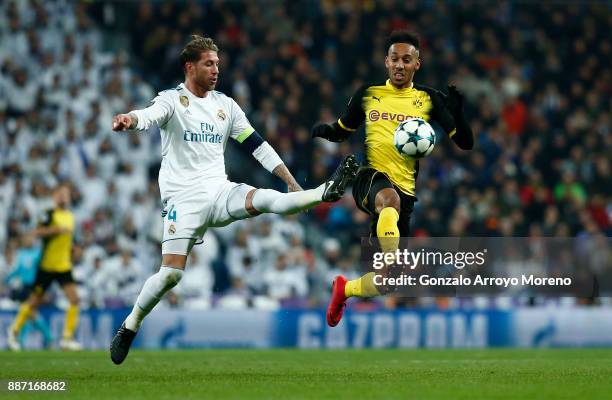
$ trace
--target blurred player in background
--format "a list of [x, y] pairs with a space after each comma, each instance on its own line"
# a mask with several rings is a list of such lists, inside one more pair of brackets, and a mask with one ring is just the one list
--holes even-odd
[[[429, 87], [413, 84], [413, 78], [420, 65], [418, 37], [406, 31], [394, 31], [386, 42], [385, 65], [389, 78], [384, 82], [364, 85], [352, 96], [344, 115], [331, 125], [321, 124], [314, 127], [313, 136], [336, 142], [345, 141], [365, 121], [365, 133], [366, 159], [353, 185], [353, 196], [358, 208], [372, 217], [371, 236], [379, 239], [380, 248], [384, 251], [393, 251], [398, 247], [399, 237], [408, 237], [410, 218], [415, 200], [415, 185], [418, 172], [418, 160], [404, 157], [396, 149], [393, 141], [395, 129], [400, 122], [411, 117], [421, 117], [433, 125], [437, 124], [461, 149], [468, 150], [473, 147], [473, 133], [463, 114], [462, 106], [463, 96], [454, 86], [449, 86], [447, 95]], [[353, 296], [362, 297], [373, 297], [381, 294], [374, 283], [374, 272], [370, 272], [358, 279], [349, 282], [341, 275], [334, 280], [331, 299], [327, 313], [327, 321], [330, 326], [336, 326], [340, 321], [348, 298]]]
[[[17, 288], [11, 291], [11, 298], [21, 302], [27, 299], [30, 295], [34, 285], [42, 253], [41, 248], [35, 244], [35, 236], [31, 234], [25, 234], [20, 239], [20, 247], [17, 252], [15, 263], [12, 270], [5, 278], [6, 283]], [[45, 348], [49, 348], [52, 344], [53, 338], [46, 322], [37, 312], [31, 312], [30, 319], [25, 324], [21, 330], [19, 338], [19, 344], [23, 348], [30, 327], [33, 327], [42, 333]], [[16, 349], [13, 345], [12, 349]]]
[[35, 318], [37, 309], [43, 301], [45, 292], [55, 280], [60, 284], [70, 304], [66, 312], [65, 323], [60, 348], [67, 350], [79, 350], [83, 347], [74, 339], [74, 334], [78, 325], [79, 313], [79, 300], [77, 292], [77, 286], [73, 278], [71, 257], [74, 226], [74, 216], [68, 208], [71, 200], [69, 187], [65, 185], [58, 185], [53, 192], [54, 208], [46, 213], [41, 224], [31, 233], [35, 236], [43, 239], [43, 248], [39, 267], [37, 272], [33, 290], [29, 297], [21, 306], [13, 324], [9, 327], [8, 336], [9, 348], [18, 352], [21, 348], [18, 338], [20, 333], [28, 319]]
[[[20, 240], [20, 247], [17, 252], [16, 259], [14, 266], [10, 273], [5, 277], [5, 282], [10, 285], [17, 284], [19, 288], [11, 293], [14, 300], [23, 301], [29, 298], [34, 286], [42, 253], [40, 247], [35, 245], [34, 241], [35, 237], [33, 234], [24, 234]], [[21, 330], [18, 340], [20, 347], [23, 348], [27, 334], [31, 326], [40, 331], [43, 336], [44, 347], [49, 348], [53, 342], [53, 338], [46, 322], [38, 313], [32, 311], [29, 319], [24, 325]], [[14, 350], [20, 350], [14, 344], [14, 337], [9, 342], [10, 348]]]
[[[207, 228], [225, 226], [232, 222], [265, 213], [292, 214], [308, 209], [322, 202], [337, 201], [357, 173], [358, 165], [353, 155], [345, 158], [329, 180], [315, 189], [303, 191], [276, 152], [251, 126], [244, 113], [234, 100], [215, 90], [219, 74], [218, 49], [212, 39], [194, 35], [181, 52], [180, 59], [185, 75], [185, 81], [176, 88], [160, 92], [148, 108], [118, 115], [113, 118], [113, 131], [133, 130], [144, 131], [155, 125], [159, 126], [162, 139], [162, 160], [159, 177], [160, 192], [162, 197], [164, 225], [162, 244], [162, 267], [145, 282], [132, 311], [113, 338], [110, 349], [112, 361], [117, 364], [122, 363], [144, 318], [155, 306], [164, 294], [181, 280], [187, 257], [194, 245], [200, 243]], [[248, 185], [229, 182], [225, 171], [224, 150], [230, 136], [249, 152], [270, 172], [281, 178], [288, 186], [289, 194], [267, 189], [257, 189]]]

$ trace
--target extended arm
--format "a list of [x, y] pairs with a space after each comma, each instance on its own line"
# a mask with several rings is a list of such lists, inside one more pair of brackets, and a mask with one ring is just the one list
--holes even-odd
[[63, 226], [39, 226], [32, 231], [32, 234], [39, 237], [43, 237], [43, 238], [52, 236], [64, 233], [70, 233], [71, 229], [67, 227]]
[[297, 182], [293, 176], [285, 165], [286, 164], [280, 164], [271, 172], [280, 178], [287, 184], [289, 192], [302, 191], [302, 188]]
[[160, 94], [155, 98], [150, 106], [141, 110], [133, 110], [126, 114], [118, 114], [113, 119], [112, 129], [115, 131], [121, 131], [134, 130], [143, 131], [149, 129], [152, 125], [163, 126], [172, 115], [174, 111], [174, 107], [172, 102], [167, 96]]
[[136, 114], [132, 112], [127, 114], [119, 114], [113, 117], [113, 123], [112, 128], [114, 131], [118, 131], [135, 130], [138, 123], [138, 118]]
[[351, 133], [355, 131], [355, 129], [345, 129], [340, 126], [339, 122], [335, 122], [331, 125], [322, 123], [315, 126], [312, 131], [312, 137], [318, 137], [323, 138], [332, 142], [342, 142], [348, 139]]
[[283, 162], [274, 149], [254, 130], [250, 132], [240, 136], [237, 140], [246, 150], [250, 152], [257, 161], [267, 170], [282, 179], [288, 186], [288, 190], [290, 192], [303, 190]]
[[450, 138], [456, 143], [458, 147], [464, 150], [471, 150], [474, 145], [474, 139], [472, 130], [463, 112], [463, 94], [453, 85], [448, 85], [448, 94], [445, 99], [446, 106], [452, 116], [455, 123], [456, 131]]

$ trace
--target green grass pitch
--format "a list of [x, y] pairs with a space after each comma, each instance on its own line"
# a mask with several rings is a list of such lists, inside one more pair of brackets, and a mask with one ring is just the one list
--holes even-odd
[[[470, 399], [610, 399], [612, 395], [612, 349], [564, 350], [505, 350], [355, 350], [311, 351], [289, 350], [195, 350], [173, 351], [132, 351], [122, 366], [113, 366], [106, 352], [80, 352], [74, 353], [46, 352], [0, 353], [0, 398], [107, 399], [272, 399]], [[6, 387], [8, 379], [23, 380], [68, 380], [68, 391], [64, 393], [8, 393]]]

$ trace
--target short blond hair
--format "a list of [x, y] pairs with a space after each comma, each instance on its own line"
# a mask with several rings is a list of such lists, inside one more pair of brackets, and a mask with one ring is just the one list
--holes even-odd
[[208, 51], [219, 52], [218, 46], [214, 42], [212, 38], [204, 37], [199, 35], [191, 35], [191, 40], [187, 43], [183, 49], [180, 54], [180, 62], [184, 69], [186, 63], [198, 61], [200, 59], [201, 53]]

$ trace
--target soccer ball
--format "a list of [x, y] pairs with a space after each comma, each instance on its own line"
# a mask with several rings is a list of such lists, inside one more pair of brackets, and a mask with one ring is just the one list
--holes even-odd
[[395, 130], [394, 135], [394, 144], [398, 151], [403, 155], [418, 159], [429, 155], [432, 151], [435, 145], [435, 133], [431, 125], [422, 118], [411, 118], [400, 123]]

